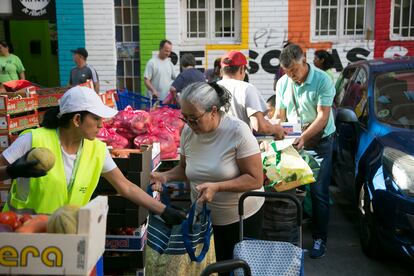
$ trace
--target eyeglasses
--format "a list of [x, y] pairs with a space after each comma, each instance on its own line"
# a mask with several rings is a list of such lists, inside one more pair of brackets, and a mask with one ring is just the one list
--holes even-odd
[[198, 125], [198, 121], [209, 111], [205, 111], [204, 113], [197, 117], [193, 118], [187, 118], [183, 115], [180, 117], [178, 118], [181, 120], [185, 123], [188, 124], [195, 125], [193, 126]]

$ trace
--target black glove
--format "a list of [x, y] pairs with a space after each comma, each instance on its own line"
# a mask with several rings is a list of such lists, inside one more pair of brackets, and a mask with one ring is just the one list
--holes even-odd
[[169, 206], [167, 206], [164, 210], [162, 214], [161, 213], [161, 217], [165, 222], [166, 224], [173, 225], [181, 224], [184, 219], [186, 219], [186, 215], [185, 212], [175, 209]]
[[34, 160], [29, 162], [27, 161], [27, 157], [31, 150], [24, 155], [8, 166], [6, 170], [8, 175], [13, 179], [20, 177], [28, 178], [45, 176], [46, 175], [46, 171], [37, 169], [35, 167], [39, 162], [38, 160]]

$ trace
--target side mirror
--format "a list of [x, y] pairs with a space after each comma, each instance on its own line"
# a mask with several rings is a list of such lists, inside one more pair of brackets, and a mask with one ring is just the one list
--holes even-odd
[[338, 108], [337, 112], [336, 119], [337, 122], [346, 123], [357, 123], [358, 121], [358, 119], [354, 111], [350, 109], [346, 108]]

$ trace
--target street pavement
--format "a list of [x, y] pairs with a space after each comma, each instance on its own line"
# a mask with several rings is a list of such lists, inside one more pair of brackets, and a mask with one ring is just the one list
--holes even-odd
[[[356, 210], [350, 204], [346, 202], [338, 189], [331, 187], [332, 198], [334, 203], [331, 209], [330, 222], [329, 226], [328, 251], [324, 258], [315, 260], [308, 257], [308, 253], [305, 253], [305, 275], [308, 276], [318, 275], [316, 276], [330, 275], [341, 276], [339, 275], [366, 276], [374, 275], [377, 276], [385, 276], [390, 275], [395, 276], [404, 275], [414, 275], [414, 265], [404, 262], [397, 257], [393, 259], [380, 260], [374, 260], [365, 256], [360, 246], [358, 231], [358, 218]], [[303, 246], [306, 250], [312, 246], [311, 230], [309, 224], [305, 224], [303, 230]]]

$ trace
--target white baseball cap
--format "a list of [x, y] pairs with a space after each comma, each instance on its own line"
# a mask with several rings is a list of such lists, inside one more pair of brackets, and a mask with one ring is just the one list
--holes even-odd
[[116, 110], [105, 105], [95, 91], [90, 88], [86, 87], [79, 86], [75, 86], [64, 93], [62, 97], [59, 101], [59, 107], [60, 111], [58, 115], [59, 119], [64, 114], [83, 111], [87, 111], [102, 118], [111, 118], [117, 114], [117, 110]]

